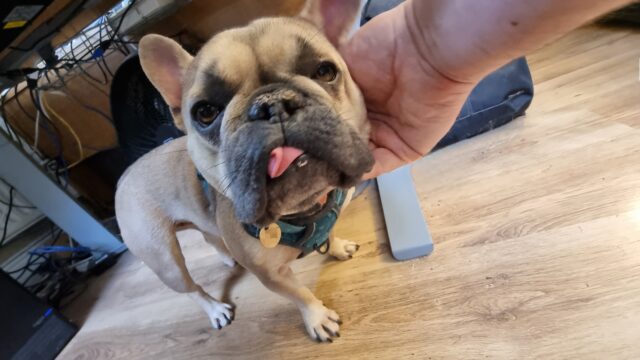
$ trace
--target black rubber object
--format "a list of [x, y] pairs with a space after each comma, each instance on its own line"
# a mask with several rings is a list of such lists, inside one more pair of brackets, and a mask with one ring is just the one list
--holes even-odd
[[184, 135], [179, 129], [175, 127], [171, 113], [164, 100], [147, 78], [142, 69], [137, 55], [133, 55], [122, 63], [114, 76], [111, 87], [111, 109], [114, 123], [117, 133], [119, 143], [126, 155], [128, 164], [132, 163], [137, 159], [157, 146], [176, 138]]

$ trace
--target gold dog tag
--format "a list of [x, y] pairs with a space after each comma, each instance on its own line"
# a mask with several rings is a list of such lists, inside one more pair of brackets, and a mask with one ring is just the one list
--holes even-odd
[[278, 245], [281, 238], [281, 230], [278, 224], [274, 223], [261, 229], [259, 233], [259, 237], [260, 241], [264, 247], [268, 248], [272, 248]]

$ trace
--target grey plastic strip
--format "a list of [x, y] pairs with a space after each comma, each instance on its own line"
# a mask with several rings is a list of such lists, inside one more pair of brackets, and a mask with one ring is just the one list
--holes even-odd
[[426, 222], [422, 213], [409, 166], [405, 166], [401, 168], [377, 178], [378, 187], [385, 219], [392, 255], [396, 260], [406, 260], [428, 255], [433, 251], [433, 242]]

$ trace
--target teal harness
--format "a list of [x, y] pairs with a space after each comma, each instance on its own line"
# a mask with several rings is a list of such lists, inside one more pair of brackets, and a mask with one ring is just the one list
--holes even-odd
[[[336, 222], [346, 198], [346, 192], [341, 189], [335, 189], [328, 196], [327, 202], [321, 210], [312, 215], [306, 216], [300, 216], [296, 215], [283, 218], [276, 222], [282, 233], [279, 244], [292, 247], [301, 250], [300, 258], [314, 251], [322, 253], [327, 253], [329, 245], [328, 242], [330, 233]], [[243, 227], [248, 234], [258, 240], [261, 228], [253, 224], [248, 224], [242, 223]], [[209, 184], [198, 171], [198, 178], [205, 193], [209, 191]]]

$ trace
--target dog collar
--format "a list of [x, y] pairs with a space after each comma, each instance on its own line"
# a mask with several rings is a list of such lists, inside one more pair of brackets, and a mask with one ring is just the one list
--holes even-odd
[[[314, 251], [325, 253], [328, 249], [328, 242], [330, 233], [336, 223], [346, 196], [344, 190], [338, 188], [329, 193], [327, 201], [321, 210], [311, 215], [294, 215], [285, 217], [276, 222], [281, 232], [281, 237], [278, 244], [293, 247], [301, 250], [300, 258]], [[251, 236], [257, 239], [260, 239], [260, 232], [262, 228], [254, 224], [242, 223], [244, 230]], [[205, 193], [209, 191], [209, 184], [199, 172], [197, 172], [198, 178]]]

